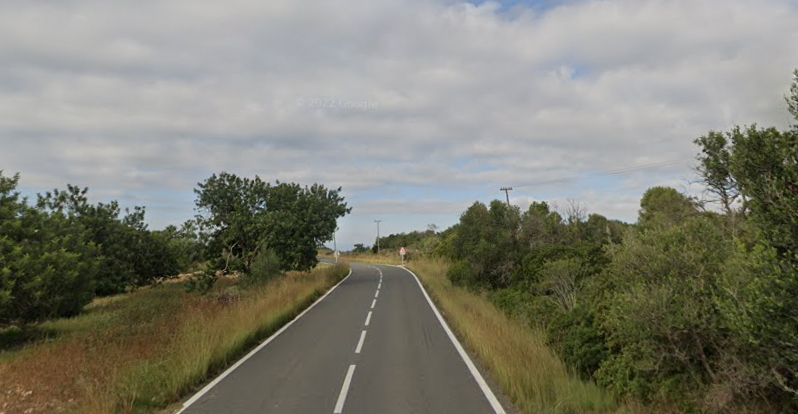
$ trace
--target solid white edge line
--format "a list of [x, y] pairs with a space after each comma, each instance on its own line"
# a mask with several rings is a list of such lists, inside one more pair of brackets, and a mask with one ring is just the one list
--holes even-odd
[[180, 414], [193, 404], [241, 365], [267, 345], [299, 319], [329, 295], [352, 274], [351, 266], [348, 275], [330, 289], [321, 297], [313, 303], [298, 315], [273, 334], [254, 349], [218, 376], [183, 404], [183, 407], [175, 414]]
[[350, 365], [343, 383], [336, 405], [333, 412], [335, 414], [342, 414], [343, 408], [351, 383], [354, 371], [356, 366], [354, 365]]
[[369, 311], [365, 322], [365, 326], [369, 326], [370, 320], [372, 315], [372, 311]]
[[446, 333], [452, 342], [485, 396], [496, 414], [506, 414], [505, 410], [499, 402], [495, 395], [486, 382], [483, 377], [470, 358], [459, 341], [453, 333], [426, 291], [420, 281], [417, 275], [405, 267], [392, 265], [391, 266], [403, 269], [413, 276], [437, 318], [443, 327]]
[[361, 353], [361, 352], [363, 346], [367, 331], [365, 330], [363, 330], [360, 337], [359, 341], [356, 347], [355, 353], [357, 354]]

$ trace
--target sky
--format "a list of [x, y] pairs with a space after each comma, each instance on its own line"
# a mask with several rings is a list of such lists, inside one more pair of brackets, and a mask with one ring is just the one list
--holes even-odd
[[340, 187], [353, 212], [340, 221], [337, 239], [340, 249], [374, 241], [379, 218], [381, 235], [453, 225], [470, 203], [505, 198], [500, 187], [512, 186], [510, 202], [525, 209], [531, 201], [547, 201], [563, 210], [570, 198], [590, 212], [625, 221], [635, 221], [640, 197], [649, 186], [667, 185], [689, 194], [700, 194], [692, 169], [697, 150], [691, 141], [707, 132], [750, 124], [785, 127], [791, 122], [783, 99], [798, 63], [798, 0], [600, 0], [469, 2], [446, 0], [383, 0], [375, 2], [348, 0], [202, 0], [0, 0], [0, 171], [21, 174], [20, 190], [29, 195], [70, 184], [89, 187], [92, 201], [119, 200], [123, 206], [145, 205], [151, 229], [182, 223], [194, 215], [194, 186], [212, 174], [223, 171], [265, 179]]

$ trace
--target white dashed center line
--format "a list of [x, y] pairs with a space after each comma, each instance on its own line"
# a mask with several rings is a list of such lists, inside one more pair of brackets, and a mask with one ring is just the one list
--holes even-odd
[[370, 320], [372, 315], [372, 311], [369, 311], [365, 322], [365, 326], [369, 326]]
[[360, 339], [358, 343], [356, 348], [355, 353], [358, 354], [361, 352], [366, 335], [367, 330], [363, 330], [361, 334]]
[[344, 404], [351, 384], [353, 374], [356, 366], [351, 364], [347, 373], [341, 390], [333, 413], [338, 414], [342, 413]]

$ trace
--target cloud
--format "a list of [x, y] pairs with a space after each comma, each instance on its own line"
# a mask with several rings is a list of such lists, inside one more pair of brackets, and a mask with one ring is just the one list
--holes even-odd
[[[798, 6], [790, 0], [603, 0], [548, 2], [545, 7], [427, 0], [362, 2], [352, 0], [295, 2], [291, 0], [208, 2], [182, 0], [126, 2], [83, 0], [65, 2], [8, 0], [0, 6], [0, 169], [22, 172], [24, 186], [37, 190], [75, 182], [103, 193], [145, 200], [150, 192], [189, 193], [196, 182], [221, 169], [271, 179], [341, 185], [370, 212], [398, 213], [385, 190], [392, 185], [492, 190], [498, 185], [538, 182], [585, 173], [694, 157], [692, 139], [710, 130], [751, 123], [785, 126], [789, 119], [783, 100], [793, 66], [798, 68]], [[580, 190], [574, 197], [595, 198], [601, 208], [628, 217], [636, 212], [627, 201], [615, 201], [616, 188], [597, 188], [602, 197]], [[689, 168], [683, 165], [667, 169], [670, 179], [689, 177]], [[639, 175], [642, 182], [659, 180], [660, 171]]]

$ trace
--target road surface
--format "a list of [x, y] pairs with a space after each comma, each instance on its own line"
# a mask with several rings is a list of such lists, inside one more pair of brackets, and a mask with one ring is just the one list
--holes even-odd
[[349, 276], [305, 313], [187, 401], [180, 414], [330, 413], [391, 414], [430, 413], [439, 414], [505, 413], [485, 382], [447, 331], [414, 276], [403, 268], [354, 263]]

